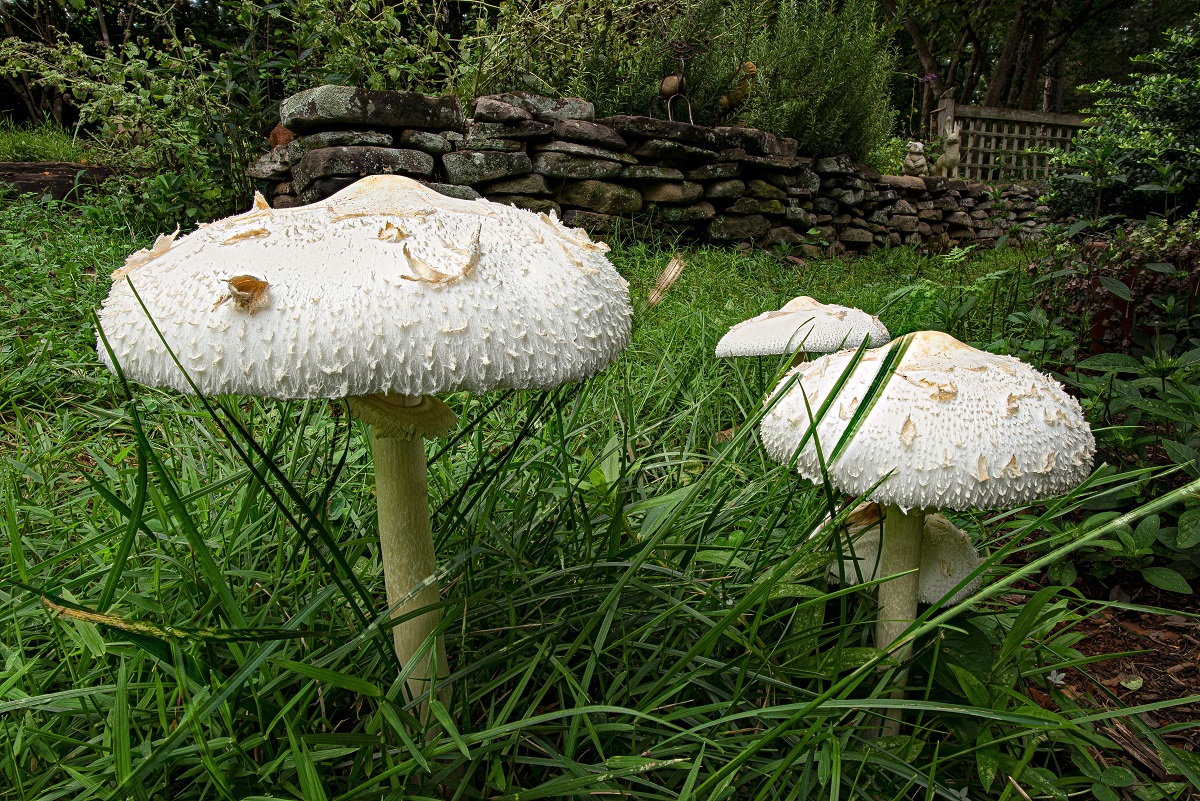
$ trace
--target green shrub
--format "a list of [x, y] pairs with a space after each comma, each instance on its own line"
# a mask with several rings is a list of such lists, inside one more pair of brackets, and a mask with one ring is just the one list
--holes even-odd
[[[893, 56], [889, 31], [877, 20], [872, 0], [849, 0], [834, 8], [818, 0], [755, 0], [751, 2], [669, 0], [661, 4], [619, 0], [598, 3], [542, 4], [526, 0], [503, 3], [494, 21], [480, 20], [477, 33], [462, 42], [465, 67], [456, 87], [465, 98], [503, 90], [524, 89], [555, 95], [577, 95], [594, 101], [601, 116], [616, 113], [665, 116], [665, 109], [657, 94], [660, 78], [680, 70], [679, 52], [686, 54], [685, 75], [696, 124], [744, 123], [799, 140], [801, 153], [816, 156], [847, 152], [861, 159], [882, 143], [891, 132], [894, 116], [887, 91]], [[738, 87], [740, 65], [748, 61], [757, 65], [757, 76], [743, 103], [725, 108], [720, 100]]]
[[1170, 31], [1168, 46], [1135, 59], [1147, 69], [1144, 74], [1132, 76], [1132, 82], [1121, 87], [1107, 80], [1083, 88], [1101, 95], [1090, 111], [1097, 124], [1075, 136], [1070, 152], [1058, 152], [1052, 161], [1063, 173], [1052, 181], [1052, 199], [1061, 210], [1077, 213], [1098, 215], [1109, 212], [1132, 217], [1194, 208], [1200, 195], [1200, 14], [1189, 27]]

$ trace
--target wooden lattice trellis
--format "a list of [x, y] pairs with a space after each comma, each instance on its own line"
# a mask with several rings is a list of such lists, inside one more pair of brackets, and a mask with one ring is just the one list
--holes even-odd
[[1052, 147], [1070, 150], [1074, 133], [1087, 125], [1082, 115], [1025, 111], [990, 107], [958, 106], [951, 101], [939, 109], [937, 125], [939, 131], [952, 120], [962, 123], [962, 156], [958, 173], [961, 178], [982, 181], [1030, 181], [1047, 179], [1051, 172], [1048, 155], [1034, 151]]

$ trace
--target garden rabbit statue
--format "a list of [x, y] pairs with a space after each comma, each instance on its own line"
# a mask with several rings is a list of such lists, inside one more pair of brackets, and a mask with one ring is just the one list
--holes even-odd
[[906, 155], [903, 161], [902, 167], [904, 176], [925, 176], [928, 172], [928, 166], [927, 161], [924, 155], [924, 144], [919, 141], [909, 141], [906, 147]]
[[961, 155], [960, 144], [962, 127], [961, 123], [954, 123], [945, 132], [943, 142], [943, 152], [937, 159], [930, 171], [931, 176], [943, 176], [951, 178], [957, 178]]

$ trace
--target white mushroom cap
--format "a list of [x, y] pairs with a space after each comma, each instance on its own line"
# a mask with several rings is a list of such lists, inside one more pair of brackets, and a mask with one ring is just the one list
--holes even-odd
[[821, 303], [808, 296], [800, 296], [790, 301], [777, 311], [769, 311], [733, 326], [719, 342], [716, 349], [715, 357], [758, 356], [782, 354], [796, 352], [824, 353], [847, 348], [856, 348], [868, 337], [872, 348], [888, 343], [891, 338], [887, 328], [875, 317], [855, 308]]
[[[867, 497], [906, 509], [972, 509], [1010, 505], [1064, 492], [1080, 483], [1089, 474], [1096, 443], [1077, 403], [1056, 381], [1012, 357], [995, 355], [968, 346], [941, 332], [919, 332], [865, 353], [817, 426], [817, 436], [833, 485], [851, 494], [864, 495], [882, 478], [884, 482]], [[844, 350], [801, 365], [783, 379], [798, 373], [799, 381], [763, 418], [761, 429], [764, 446], [776, 461], [789, 462], [810, 426], [809, 406], [815, 417], [855, 354]], [[888, 353], [898, 347], [904, 349], [894, 371], [861, 419], [852, 438], [837, 457], [830, 459]], [[811, 436], [797, 455], [797, 469], [804, 478], [819, 482], [822, 473]]]
[[[921, 560], [918, 577], [918, 599], [924, 603], [937, 603], [983, 562], [967, 535], [941, 514], [931, 513], [924, 517]], [[846, 526], [846, 536], [853, 542], [844, 549], [842, 566], [847, 584], [851, 585], [875, 579], [879, 557], [880, 516], [877, 509], [872, 523]], [[942, 604], [956, 603], [967, 597], [978, 588], [982, 577], [978, 576]], [[839, 564], [835, 561], [829, 565], [829, 574], [834, 582], [840, 581]]]
[[[612, 361], [629, 342], [631, 310], [627, 284], [604, 256], [607, 247], [549, 217], [494, 203], [451, 199], [405, 177], [370, 176], [321, 202], [299, 208], [272, 210], [259, 197], [251, 211], [210, 224], [183, 238], [161, 237], [152, 249], [136, 252], [114, 276], [113, 288], [98, 316], [101, 326], [126, 375], [141, 383], [191, 391], [124, 279], [128, 276], [164, 337], [201, 392], [296, 398], [344, 397], [388, 393], [412, 396], [462, 390], [551, 387], [592, 375]], [[100, 357], [111, 367], [106, 351], [100, 346]]]

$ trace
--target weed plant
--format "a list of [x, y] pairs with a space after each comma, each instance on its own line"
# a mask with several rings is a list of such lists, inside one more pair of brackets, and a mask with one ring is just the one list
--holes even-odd
[[[649, 309], [643, 299], [671, 253], [640, 244], [618, 246], [612, 259], [632, 283], [636, 324], [632, 349], [600, 377], [559, 391], [451, 397], [462, 423], [452, 437], [428, 446], [453, 699], [430, 704], [441, 730], [420, 733], [391, 652], [374, 528], [366, 432], [338, 403], [191, 398], [122, 385], [91, 356], [90, 311], [107, 289], [104, 277], [151, 234], [109, 200], [78, 210], [24, 200], [0, 206], [6, 251], [4, 365], [2, 490], [5, 494], [0, 583], [0, 798], [442, 798], [558, 798], [599, 794], [668, 799], [1112, 797], [1135, 782], [1143, 799], [1169, 798], [1200, 782], [1195, 756], [1173, 747], [1176, 726], [1151, 731], [1131, 714], [1180, 702], [1098, 708], [1060, 690], [1052, 677], [1067, 670], [1088, 681], [1073, 625], [1102, 608], [1058, 586], [1016, 585], [1075, 548], [1179, 501], [1192, 484], [1085, 532], [1075, 525], [1081, 505], [1124, 489], [1131, 477], [1108, 473], [1048, 506], [959, 520], [988, 552], [985, 588], [951, 609], [927, 609], [912, 629], [917, 655], [906, 673], [869, 645], [874, 612], [864, 587], [828, 588], [824, 581], [838, 528], [824, 518], [848, 500], [807, 485], [763, 455], [754, 424], [784, 359], [715, 361], [711, 350], [728, 325], [802, 293], [879, 309], [897, 334], [929, 323], [939, 306], [985, 290], [1020, 251], [931, 260], [899, 249], [859, 261], [795, 263], [769, 255], [688, 249], [685, 272], [660, 305]], [[1157, 782], [1127, 765], [1102, 728], [1119, 716], [1137, 728], [1181, 782]], [[893, 705], [908, 710], [901, 736], [869, 740], [879, 715]], [[1044, 556], [1015, 568], [1003, 559], [1030, 536], [1043, 538]], [[986, 326], [978, 306], [960, 318], [966, 332]], [[1028, 687], [1054, 699], [1056, 712], [1030, 701]], [[902, 683], [909, 698], [890, 700]]]
[[92, 156], [90, 148], [63, 129], [50, 123], [18, 125], [10, 119], [0, 120], [0, 161], [11, 162], [63, 162], [88, 163]]

